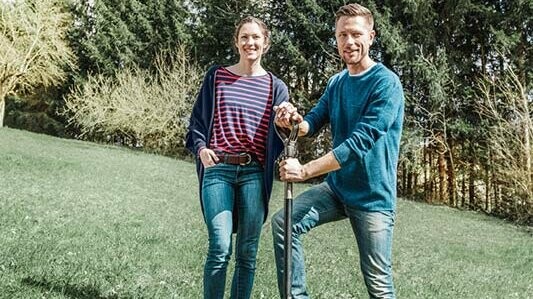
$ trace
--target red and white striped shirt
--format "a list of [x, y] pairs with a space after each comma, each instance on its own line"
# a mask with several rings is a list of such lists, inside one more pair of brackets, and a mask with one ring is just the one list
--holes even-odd
[[215, 79], [215, 110], [213, 132], [209, 148], [215, 151], [223, 151], [229, 153], [249, 152], [255, 154], [260, 162], [264, 164], [269, 121], [272, 111], [272, 80], [270, 75], [247, 77], [239, 76], [222, 67], [217, 71]]

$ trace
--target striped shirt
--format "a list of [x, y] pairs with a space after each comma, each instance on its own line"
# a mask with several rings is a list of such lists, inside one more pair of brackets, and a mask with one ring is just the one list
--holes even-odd
[[269, 121], [272, 111], [272, 80], [270, 75], [247, 77], [239, 76], [222, 67], [217, 71], [215, 79], [215, 110], [213, 130], [213, 136], [210, 141], [209, 148], [215, 151], [222, 151], [234, 154], [242, 152], [254, 153], [262, 165], [265, 161], [266, 141], [269, 128]]

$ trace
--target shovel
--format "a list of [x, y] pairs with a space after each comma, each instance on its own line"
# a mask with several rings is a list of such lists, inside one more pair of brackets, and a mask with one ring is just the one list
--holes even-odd
[[[284, 208], [284, 251], [284, 290], [285, 298], [289, 299], [292, 298], [291, 291], [292, 265], [292, 217], [293, 195], [293, 183], [285, 181], [284, 186], [285, 205]], [[290, 135], [283, 140], [285, 145], [284, 152], [284, 159], [296, 157], [296, 143], [298, 135], [299, 127], [298, 123], [293, 123], [290, 133]]]

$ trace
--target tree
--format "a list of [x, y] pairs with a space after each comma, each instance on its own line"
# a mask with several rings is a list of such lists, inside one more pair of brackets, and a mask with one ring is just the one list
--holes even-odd
[[533, 147], [532, 143], [533, 135], [533, 122], [531, 118], [531, 111], [533, 104], [527, 97], [525, 88], [522, 84], [521, 79], [511, 68], [507, 68], [503, 74], [497, 78], [484, 77], [478, 81], [479, 89], [483, 97], [476, 110], [487, 123], [488, 128], [487, 132], [488, 148], [491, 156], [490, 160], [494, 167], [498, 180], [490, 187], [503, 195], [497, 200], [495, 208], [496, 211], [527, 223], [533, 221]]
[[213, 64], [227, 65], [237, 63], [238, 57], [236, 50], [234, 50], [233, 37], [235, 26], [242, 18], [248, 15], [252, 15], [260, 18], [266, 21], [263, 17], [265, 12], [264, 1], [258, 0], [237, 1], [217, 0], [190, 0], [194, 12], [191, 17], [190, 29], [192, 33], [196, 58], [201, 66], [207, 67]]
[[71, 10], [74, 16], [75, 24], [69, 33], [69, 39], [79, 62], [79, 76], [83, 79], [89, 75], [102, 74], [113, 76], [117, 71], [134, 65], [143, 69], [149, 69], [153, 67], [152, 63], [158, 55], [164, 52], [170, 53], [167, 58], [171, 60], [172, 55], [181, 45], [186, 46], [190, 44], [191, 38], [186, 23], [190, 16], [182, 0], [153, 0], [149, 1], [131, 0], [100, 0], [96, 1], [78, 0], [71, 5]]
[[5, 100], [8, 95], [27, 91], [37, 86], [51, 86], [59, 83], [66, 78], [65, 66], [72, 66], [74, 60], [73, 55], [65, 40], [65, 35], [70, 22], [70, 16], [61, 9], [65, 6], [58, 0], [27, 0], [25, 1], [1, 2], [0, 8], [0, 128], [3, 124], [5, 109]]
[[[479, 103], [484, 99], [488, 102], [487, 93], [475, 88], [480, 80], [488, 76], [498, 82], [506, 77], [507, 68], [517, 73], [512, 85], [518, 90], [520, 85], [525, 92], [526, 97], [531, 94], [530, 84], [532, 59], [531, 54], [531, 1], [467, 0], [399, 0], [395, 1], [383, 0], [375, 9], [377, 15], [389, 15], [389, 22], [401, 33], [397, 36], [407, 45], [404, 51], [394, 46], [394, 42], [383, 45], [382, 55], [384, 62], [393, 61], [394, 69], [400, 74], [406, 95], [406, 130], [418, 131], [424, 140], [420, 145], [423, 154], [418, 167], [412, 163], [401, 164], [400, 173], [424, 178], [422, 191], [428, 201], [438, 198], [439, 202], [473, 208], [527, 222], [518, 209], [510, 209], [502, 213], [494, 210], [493, 202], [509, 195], [510, 190], [517, 188], [501, 183], [510, 180], [502, 170], [502, 148], [516, 156], [517, 141], [507, 136], [498, 139], [496, 134], [512, 131], [495, 131], [497, 127], [509, 129], [503, 120], [478, 113]], [[514, 104], [509, 101], [499, 100], [504, 111], [513, 110]], [[517, 196], [509, 201], [519, 205], [525, 201]], [[528, 134], [524, 134], [524, 144], [528, 144]], [[529, 165], [524, 158], [521, 165]], [[409, 174], [413, 169], [421, 173]]]

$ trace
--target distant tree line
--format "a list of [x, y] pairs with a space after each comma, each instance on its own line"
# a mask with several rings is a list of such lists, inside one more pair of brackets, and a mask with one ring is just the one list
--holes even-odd
[[[358, 2], [374, 11], [377, 35], [371, 56], [392, 69], [400, 76], [406, 95], [406, 117], [399, 168], [398, 187], [402, 196], [460, 208], [477, 210], [533, 225], [533, 134], [532, 113], [533, 97], [532, 82], [533, 6], [529, 0], [375, 0]], [[203, 72], [214, 63], [227, 65], [236, 61], [232, 38], [235, 23], [243, 16], [254, 15], [263, 19], [272, 29], [272, 48], [265, 58], [265, 66], [288, 83], [292, 100], [303, 113], [308, 112], [320, 96], [329, 77], [343, 67], [336, 50], [334, 36], [334, 12], [347, 1], [292, 1], [257, 0], [241, 1], [213, 0], [73, 0], [65, 3], [60, 13], [69, 13], [71, 21], [64, 38], [75, 58], [75, 66], [60, 63], [69, 76], [51, 88], [40, 85], [12, 93], [6, 109], [6, 124], [27, 123], [19, 113], [30, 100], [46, 103], [30, 107], [56, 107], [46, 112], [52, 120], [69, 125], [65, 132], [81, 138], [119, 142], [169, 154], [182, 153], [184, 127]], [[315, 140], [301, 139], [300, 154], [304, 161], [319, 156], [330, 148], [331, 142], [326, 128]], [[150, 117], [150, 113], [161, 115], [161, 110], [149, 108], [162, 105], [159, 99], [164, 99], [176, 117]], [[122, 103], [127, 110], [116, 105], [123, 96], [129, 99]], [[3, 39], [8, 30], [2, 25]], [[9, 2], [0, 2], [4, 9]], [[183, 71], [190, 76], [180, 77]]]

